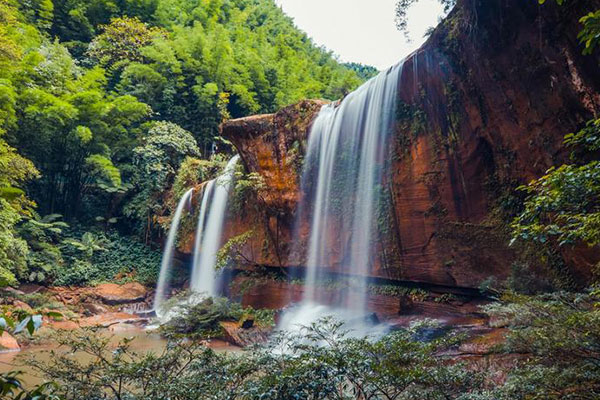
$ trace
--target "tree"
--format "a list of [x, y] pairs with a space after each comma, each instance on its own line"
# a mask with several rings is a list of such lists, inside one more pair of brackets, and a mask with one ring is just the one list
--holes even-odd
[[[396, 28], [407, 36], [408, 35], [407, 28], [408, 21], [407, 18], [407, 14], [408, 10], [412, 5], [416, 4], [419, 0], [400, 0], [396, 3], [395, 16]], [[453, 8], [456, 3], [456, 0], [438, 0], [438, 2], [444, 6], [444, 12], [447, 13]]]
[[513, 231], [513, 241], [518, 239], [537, 242], [544, 244], [551, 241], [561, 246], [572, 245], [583, 242], [590, 246], [600, 245], [600, 161], [585, 162], [586, 158], [581, 152], [593, 154], [600, 149], [600, 120], [594, 120], [576, 134], [570, 134], [565, 137], [566, 145], [575, 149], [571, 157], [574, 163], [551, 169], [543, 176], [519, 188], [528, 194], [524, 204], [524, 209], [516, 218], [512, 225]]
[[[598, 152], [600, 148], [600, 118], [588, 122], [579, 132], [565, 135], [565, 145], [572, 149], [571, 156], [572, 163], [552, 168], [542, 177], [533, 181], [519, 189], [527, 193], [523, 211], [517, 216], [512, 224], [513, 234], [513, 242], [517, 239], [545, 244], [549, 242], [553, 245], [563, 246], [584, 243], [590, 246], [597, 246], [600, 242], [600, 161], [598, 161]], [[600, 37], [600, 9], [581, 18], [583, 29], [579, 34], [579, 38], [584, 47], [584, 54], [590, 54], [596, 46]], [[567, 0], [556, 0], [557, 4], [561, 5]], [[541, 5], [546, 0], [540, 0]]]
[[164, 210], [161, 198], [167, 188], [172, 185], [180, 165], [189, 156], [199, 156], [200, 152], [191, 133], [170, 122], [157, 122], [149, 131], [144, 144], [134, 149], [134, 163], [135, 169], [132, 181], [135, 182], [135, 194], [126, 206], [125, 213], [136, 220], [138, 228], [148, 240], [158, 222], [157, 216], [161, 216]]
[[[0, 265], [3, 285], [32, 280], [48, 282], [56, 275], [74, 271], [70, 282], [88, 282], [93, 273], [91, 262], [74, 257], [64, 248], [57, 248], [63, 238], [39, 239], [30, 230], [45, 215], [61, 214], [69, 224], [89, 230], [101, 220], [124, 233], [133, 227], [140, 233], [157, 233], [158, 219], [167, 220], [168, 209], [162, 205], [162, 193], [167, 191], [184, 156], [199, 156], [198, 143], [207, 157], [219, 133], [219, 125], [227, 118], [274, 111], [282, 106], [306, 97], [339, 98], [362, 82], [356, 72], [339, 64], [332, 54], [316, 46], [273, 2], [262, 0], [223, 1], [169, 0], [0, 0], [0, 186], [1, 212]], [[155, 142], [149, 131], [163, 125], [155, 121], [167, 121], [185, 131], [186, 135], [172, 133]], [[168, 136], [180, 138], [183, 148], [168, 140]]]
[[[68, 218], [78, 217], [84, 197], [92, 190], [120, 184], [119, 172], [112, 162], [112, 156], [131, 157], [132, 141], [136, 140], [140, 123], [144, 121], [151, 111], [148, 107], [131, 96], [113, 96], [106, 93], [102, 87], [106, 82], [103, 70], [97, 68], [84, 71], [75, 65], [68, 51], [60, 43], [46, 44], [46, 49], [29, 76], [33, 84], [20, 94], [21, 118], [16, 129], [11, 134], [12, 140], [18, 148], [32, 160], [41, 171], [44, 177], [32, 188], [32, 193], [45, 213], [61, 212]], [[121, 147], [129, 146], [128, 150]]]
[[111, 20], [110, 24], [101, 26], [103, 33], [95, 37], [88, 47], [88, 55], [99, 62], [102, 66], [110, 69], [123, 63], [132, 62], [138, 62], [143, 60], [141, 49], [151, 43], [155, 39], [166, 36], [166, 32], [158, 28], [149, 27], [137, 18], [119, 17]]

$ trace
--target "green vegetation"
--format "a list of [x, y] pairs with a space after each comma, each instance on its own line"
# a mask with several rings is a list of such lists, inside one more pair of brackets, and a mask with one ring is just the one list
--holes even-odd
[[195, 399], [199, 398], [230, 399], [355, 399], [359, 398], [382, 399], [468, 399], [468, 392], [475, 392], [482, 382], [480, 374], [469, 371], [461, 364], [441, 364], [434, 355], [453, 346], [460, 339], [455, 335], [448, 335], [427, 341], [417, 340], [434, 328], [428, 323], [421, 323], [374, 341], [363, 338], [351, 338], [341, 325], [332, 320], [324, 320], [297, 333], [280, 334], [268, 345], [239, 353], [219, 354], [195, 344], [175, 342], [159, 355], [141, 355], [130, 352], [127, 341], [118, 347], [118, 351], [109, 351], [107, 340], [99, 339], [92, 333], [79, 332], [62, 337], [61, 343], [74, 351], [83, 351], [92, 356], [88, 361], [73, 361], [72, 357], [59, 354], [48, 364], [37, 363], [37, 368], [51, 380], [59, 383], [59, 392], [63, 399], [96, 399], [100, 398], [121, 399]]
[[244, 258], [243, 253], [243, 249], [250, 238], [254, 235], [254, 231], [247, 231], [228, 240], [220, 249], [217, 254], [216, 269], [222, 269], [237, 262], [244, 262], [249, 263], [251, 261]]
[[[271, 0], [148, 0], [141, 1], [73, 0], [36, 0], [32, 1], [0, 0], [0, 287], [21, 282], [84, 284], [102, 279], [113, 279], [112, 272], [131, 265], [112, 266], [101, 253], [111, 254], [123, 247], [115, 232], [147, 244], [160, 239], [174, 200], [164, 198], [174, 184], [172, 195], [177, 195], [186, 185], [206, 179], [202, 172], [194, 176], [195, 167], [205, 167], [213, 147], [229, 148], [219, 137], [218, 126], [224, 119], [274, 110], [304, 98], [340, 98], [374, 72], [367, 66], [342, 66], [329, 52], [315, 46]], [[149, 284], [155, 275], [146, 262], [135, 270]], [[95, 244], [101, 230], [110, 231], [111, 240]], [[77, 228], [79, 238], [68, 232], [66, 223]], [[138, 254], [143, 251], [132, 242]]]
[[600, 353], [600, 292], [596, 289], [579, 294], [560, 292], [531, 297], [522, 295], [506, 294], [500, 302], [486, 306], [486, 311], [494, 317], [497, 325], [509, 327], [509, 332], [503, 345], [499, 351], [508, 353], [527, 354], [527, 358], [523, 360], [512, 370], [500, 391], [502, 398], [513, 399], [592, 399], [600, 397], [600, 367], [598, 360]]
[[[375, 72], [372, 68], [355, 64], [341, 65], [327, 52], [314, 46], [270, 0], [0, 0], [0, 287], [27, 282], [49, 285], [90, 285], [105, 281], [154, 283], [161, 255], [149, 246], [160, 238], [180, 194], [216, 175], [227, 157], [211, 154], [214, 147], [227, 150], [230, 145], [218, 137], [218, 125], [227, 118], [272, 110], [306, 97], [339, 98]], [[277, 333], [267, 345], [235, 354], [217, 354], [194, 340], [222, 336], [221, 323], [254, 321], [258, 326], [273, 326], [274, 312], [247, 308], [222, 298], [183, 301], [175, 296], [179, 313], [160, 329], [171, 341], [161, 354], [135, 354], [126, 340], [115, 349], [93, 329], [63, 333], [57, 340], [71, 352], [57, 352], [50, 362], [29, 361], [51, 382], [29, 392], [23, 389], [17, 373], [0, 375], [0, 397], [12, 399], [237, 399], [436, 400], [593, 399], [600, 398], [600, 290], [595, 288], [579, 293], [562, 291], [537, 295], [516, 294], [543, 291], [548, 285], [521, 262], [513, 264], [511, 277], [499, 285], [491, 278], [481, 287], [498, 301], [484, 308], [495, 328], [505, 328], [506, 340], [487, 350], [484, 366], [463, 358], [467, 336], [425, 320], [378, 338], [356, 338], [336, 321], [324, 319], [296, 333]], [[594, 120], [564, 140], [572, 151], [570, 163], [552, 168], [542, 177], [520, 188], [526, 198], [512, 224], [513, 240], [530, 244], [529, 252], [553, 265], [555, 277], [570, 286], [560, 252], [567, 247], [600, 245], [600, 120]], [[40, 326], [43, 317], [58, 318], [48, 298], [35, 294], [22, 297], [34, 310], [0, 307], [0, 332], [31, 334]], [[432, 300], [443, 304], [461, 300], [451, 295], [436, 296], [421, 289], [370, 284], [369, 293], [404, 297], [403, 303]], [[231, 212], [241, 212], [247, 200], [267, 189], [263, 177], [238, 171]], [[421, 105], [400, 103], [397, 116], [402, 127], [416, 135], [428, 124]], [[600, 10], [582, 17], [579, 38], [586, 55], [598, 48]], [[238, 261], [254, 231], [248, 231], [228, 241], [219, 253], [219, 267]], [[451, 83], [444, 89], [450, 101], [449, 127], [453, 130], [458, 106]], [[402, 0], [397, 5], [398, 28], [406, 29], [406, 9], [417, 0]], [[352, 289], [352, 281], [323, 280], [323, 289]], [[385, 225], [387, 187], [381, 187], [378, 223]], [[477, 236], [476, 225], [464, 223], [462, 228]], [[498, 359], [502, 377], [489, 367]], [[439, 0], [449, 9], [453, 0]], [[71, 357], [83, 351], [88, 357]]]
[[582, 243], [592, 246], [600, 244], [600, 162], [595, 160], [590, 161], [590, 157], [600, 149], [600, 120], [594, 120], [589, 122], [585, 128], [575, 134], [570, 134], [565, 137], [565, 144], [574, 150], [571, 155], [573, 163], [550, 169], [544, 176], [520, 188], [527, 194], [524, 209], [513, 223], [514, 240], [520, 239], [544, 244], [548, 242], [561, 246]]
[[1, 398], [9, 400], [58, 400], [62, 399], [57, 395], [52, 394], [57, 388], [55, 383], [51, 382], [41, 385], [30, 391], [23, 388], [23, 384], [20, 379], [21, 372], [17, 371], [14, 371], [9, 373], [0, 375], [0, 394]]
[[135, 239], [120, 235], [115, 232], [105, 233], [101, 232], [96, 235], [91, 234], [91, 246], [99, 246], [101, 251], [94, 251], [89, 259], [82, 258], [81, 253], [70, 253], [66, 258], [66, 262], [58, 267], [58, 276], [54, 283], [58, 285], [93, 285], [105, 282], [125, 283], [131, 281], [135, 281], [145, 284], [151, 285], [155, 283], [158, 277], [158, 269], [156, 265], [160, 265], [161, 255], [159, 251], [146, 246]]
[[351, 70], [355, 71], [359, 77], [363, 79], [363, 80], [367, 80], [376, 76], [380, 72], [376, 68], [368, 65], [364, 65], [359, 63], [344, 63], [344, 66]]
[[[51, 382], [37, 389], [62, 399], [171, 399], [224, 398], [240, 400], [301, 398], [318, 400], [367, 398], [375, 400], [403, 399], [504, 400], [548, 399], [595, 399], [600, 395], [598, 359], [600, 348], [600, 291], [594, 289], [580, 294], [560, 292], [538, 296], [507, 294], [483, 310], [493, 318], [494, 326], [507, 327], [506, 342], [490, 347], [489, 363], [481, 364], [476, 359], [455, 358], [463, 354], [459, 346], [466, 342], [480, 342], [479, 338], [470, 339], [457, 331], [443, 329], [432, 321], [424, 320], [377, 338], [354, 337], [343, 325], [331, 319], [324, 319], [295, 333], [285, 332], [276, 334], [268, 344], [233, 353], [217, 353], [197, 342], [183, 340], [176, 334], [163, 351], [141, 354], [130, 350], [131, 340], [127, 339], [116, 346], [92, 329], [61, 333], [56, 340], [69, 351], [56, 352], [49, 362], [41, 362], [31, 357], [28, 362]], [[246, 310], [220, 299], [198, 306], [188, 323], [205, 322], [213, 316], [233, 315], [234, 321], [243, 318]], [[20, 391], [17, 375], [13, 373], [0, 376], [3, 387], [11, 386], [15, 392]], [[494, 364], [506, 365], [508, 356], [511, 367], [498, 377]], [[86, 357], [73, 357], [73, 353], [85, 353]]]
[[243, 308], [240, 303], [233, 302], [226, 298], [208, 298], [195, 301], [196, 296], [185, 293], [169, 301], [165, 308], [176, 312], [174, 316], [160, 327], [161, 333], [172, 338], [180, 338], [184, 337], [200, 339], [223, 337], [223, 332], [220, 322], [231, 322], [242, 323], [246, 320], [251, 320], [258, 326], [269, 328], [274, 326], [274, 311], [264, 309], [256, 310], [251, 307]]

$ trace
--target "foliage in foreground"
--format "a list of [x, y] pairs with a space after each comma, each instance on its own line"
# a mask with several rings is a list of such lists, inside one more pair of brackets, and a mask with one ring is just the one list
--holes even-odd
[[219, 354], [195, 344], [174, 341], [159, 355], [147, 354], [141, 355], [131, 351], [126, 340], [115, 349], [110, 348], [108, 339], [99, 338], [91, 332], [75, 332], [62, 337], [59, 342], [73, 351], [88, 353], [87, 361], [76, 360], [69, 354], [55, 354], [50, 363], [35, 363], [36, 367], [50, 379], [59, 383], [61, 396], [65, 399], [179, 399], [311, 399], [467, 399], [483, 384], [480, 376], [461, 365], [440, 362], [434, 355], [453, 346], [457, 341], [457, 337], [447, 336], [426, 342], [415, 340], [423, 331], [432, 328], [427, 324], [418, 324], [408, 329], [395, 332], [378, 340], [351, 337], [340, 324], [330, 320], [324, 320], [297, 333], [280, 334], [267, 346], [233, 354]]
[[4, 374], [0, 374], [0, 398], [8, 400], [59, 400], [62, 398], [55, 394], [56, 388], [56, 384], [51, 382], [41, 385], [30, 391], [25, 389], [20, 378], [21, 373], [18, 370]]
[[[442, 399], [465, 400], [598, 399], [600, 391], [600, 290], [591, 290], [584, 293], [559, 293], [537, 296], [507, 294], [499, 301], [485, 308], [495, 325], [507, 328], [506, 341], [493, 351], [483, 370], [479, 362], [459, 361], [453, 356], [465, 337], [452, 332], [442, 333], [432, 321], [422, 321], [377, 339], [355, 337], [339, 323], [331, 319], [322, 320], [297, 332], [280, 332], [266, 345], [235, 353], [217, 353], [193, 341], [172, 340], [162, 352], [140, 354], [131, 350], [129, 339], [116, 346], [93, 330], [65, 332], [58, 337], [59, 343], [69, 351], [57, 351], [48, 363], [41, 363], [32, 358], [29, 362], [49, 380], [58, 386], [45, 386], [63, 400], [80, 399], [156, 399], [189, 400], [193, 399], [270, 400], [306, 399], [317, 400], [403, 400]], [[499, 361], [500, 377], [494, 373], [495, 360]], [[86, 357], [73, 357], [73, 353], [86, 353]], [[508, 353], [509, 358], [494, 358]], [[4, 374], [3, 379], [15, 378]]]
[[509, 331], [503, 351], [510, 353], [525, 354], [527, 358], [511, 371], [500, 392], [506, 399], [600, 399], [600, 291], [595, 289], [584, 293], [574, 293], [560, 292], [532, 297], [512, 294], [505, 295], [501, 302], [495, 303], [486, 307], [485, 311], [494, 317], [497, 325], [509, 327]]

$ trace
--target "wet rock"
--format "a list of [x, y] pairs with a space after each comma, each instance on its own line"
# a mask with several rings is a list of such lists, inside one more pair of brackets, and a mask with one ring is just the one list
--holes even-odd
[[507, 329], [496, 329], [488, 328], [487, 331], [473, 332], [473, 337], [460, 345], [458, 351], [463, 355], [488, 355], [494, 353], [505, 340]]
[[79, 322], [80, 327], [100, 327], [107, 328], [114, 325], [121, 324], [139, 324], [143, 323], [147, 321], [147, 319], [141, 318], [137, 315], [119, 312], [112, 313], [108, 313], [94, 316], [86, 318], [82, 318]]
[[54, 295], [57, 300], [66, 305], [71, 305], [79, 303], [81, 300], [82, 294], [85, 293], [85, 289], [81, 288], [56, 287], [51, 289], [50, 288], [50, 293]]
[[414, 308], [414, 303], [412, 299], [409, 295], [401, 295], [399, 301], [399, 314], [411, 312]]
[[135, 282], [122, 285], [108, 283], [100, 285], [93, 289], [93, 293], [104, 303], [110, 305], [116, 305], [141, 302], [144, 300], [147, 294], [147, 290], [142, 284]]
[[263, 343], [267, 341], [271, 329], [255, 326], [244, 329], [239, 323], [233, 322], [220, 322], [224, 335], [223, 339], [228, 342], [237, 346], [246, 347], [251, 345]]
[[12, 351], [19, 350], [20, 346], [15, 338], [7, 332], [5, 330], [2, 335], [0, 337], [0, 351]]
[[361, 325], [365, 324], [370, 325], [377, 325], [380, 323], [380, 319], [378, 318], [377, 314], [373, 312], [359, 317], [349, 319], [346, 323], [350, 326], [357, 325]]
[[413, 340], [421, 342], [430, 342], [439, 338], [443, 337], [449, 331], [449, 327], [445, 326], [441, 326], [437, 327], [426, 327], [418, 329], [413, 336]]
[[151, 310], [145, 309], [147, 310], [140, 310], [133, 313], [141, 318], [146, 318], [151, 319], [149, 318], [154, 318], [158, 315], [156, 315], [156, 310]]
[[138, 325], [131, 323], [124, 322], [122, 323], [117, 323], [109, 327], [109, 330], [114, 333], [119, 332], [128, 332], [138, 330], [140, 329], [139, 325]]
[[51, 328], [59, 330], [73, 330], [85, 327], [92, 327], [109, 328], [116, 325], [125, 324], [141, 325], [148, 322], [148, 319], [133, 314], [118, 312], [108, 312], [100, 314], [81, 318], [74, 321], [68, 320], [53, 321], [45, 319], [45, 323]]
[[[374, 259], [368, 276], [438, 285], [450, 288], [478, 288], [481, 282], [493, 275], [501, 280], [510, 273], [510, 266], [518, 255], [508, 244], [505, 220], [494, 218], [500, 193], [510, 193], [516, 186], [543, 175], [548, 168], [568, 160], [568, 152], [563, 143], [564, 134], [576, 130], [600, 112], [600, 76], [597, 72], [598, 54], [583, 58], [576, 38], [579, 24], [576, 17], [584, 14], [588, 2], [579, 2], [570, 13], [555, 12], [552, 7], [537, 8], [533, 2], [526, 5], [520, 0], [505, 0], [493, 8], [486, 2], [460, 2], [445, 24], [441, 24], [422, 47], [404, 61], [399, 83], [397, 122], [390, 148], [392, 157], [387, 189], [393, 210], [389, 214], [389, 235], [383, 235], [374, 253], [391, 256]], [[274, 267], [303, 265], [305, 252], [300, 251], [308, 236], [310, 220], [297, 220], [298, 178], [310, 125], [320, 108], [319, 104], [304, 101], [273, 114], [228, 121], [222, 125], [222, 135], [233, 143], [249, 172], [261, 174], [267, 188], [261, 195], [264, 207], [249, 207], [227, 222], [223, 234], [230, 238], [252, 229], [255, 234], [242, 251], [249, 264]], [[591, 249], [576, 249], [565, 257], [578, 283], [585, 284], [600, 253]], [[447, 28], [466, 21], [476, 21], [482, 35], [472, 35]], [[330, 272], [344, 269], [343, 252], [329, 251]], [[535, 51], [530, 47], [543, 29], [557, 33]], [[322, 240], [333, 243], [345, 233], [332, 223]], [[274, 231], [277, 243], [262, 252], [256, 252]], [[541, 60], [544, 68], [531, 68], [531, 57]], [[296, 227], [301, 238], [294, 237], [291, 227]], [[511, 40], [506, 40], [506, 31], [511, 31]], [[521, 71], [515, 75], [505, 71]]]
[[8, 287], [0, 289], [4, 292], [14, 296], [21, 296], [25, 294], [23, 291], [11, 287]]
[[253, 318], [247, 318], [242, 322], [241, 327], [243, 329], [249, 329], [253, 327], [255, 322]]
[[128, 313], [133, 314], [141, 315], [148, 312], [150, 307], [149, 306], [146, 302], [137, 302], [135, 303], [130, 303], [120, 307], [120, 311]]
[[370, 313], [365, 317], [365, 321], [370, 324], [375, 325], [379, 324], [380, 323], [380, 319], [378, 317], [376, 313]]
[[103, 314], [108, 313], [108, 309], [105, 307], [101, 305], [93, 303], [86, 303], [82, 304], [83, 309], [92, 315]]
[[77, 322], [69, 320], [64, 320], [60, 321], [50, 321], [48, 322], [48, 326], [56, 330], [65, 330], [69, 331], [78, 329], [81, 327], [80, 326]]

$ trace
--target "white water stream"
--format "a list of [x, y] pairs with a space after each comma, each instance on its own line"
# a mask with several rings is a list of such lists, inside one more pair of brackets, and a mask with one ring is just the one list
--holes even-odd
[[[240, 157], [236, 155], [229, 161], [222, 174], [213, 180], [206, 182], [201, 193], [201, 202], [196, 232], [190, 289], [194, 292], [209, 296], [217, 295], [219, 275], [215, 269], [217, 258], [217, 254], [222, 242], [222, 231], [225, 220], [229, 194], [234, 177], [235, 169]], [[164, 250], [154, 303], [154, 309], [159, 317], [165, 312], [162, 308], [168, 291], [169, 277], [171, 271], [177, 236], [181, 219], [186, 206], [191, 209], [191, 204], [193, 189], [189, 189], [181, 198], [173, 216]]]
[[318, 293], [319, 282], [324, 279], [321, 272], [326, 269], [340, 272], [347, 287], [330, 308], [331, 313], [344, 319], [349, 317], [358, 318], [367, 314], [367, 277], [374, 260], [374, 235], [376, 227], [376, 206], [380, 195], [395, 113], [399, 80], [402, 70], [401, 63], [376, 76], [347, 97], [339, 105], [330, 104], [323, 107], [313, 125], [309, 137], [302, 181], [303, 198], [300, 210], [309, 212], [311, 222], [308, 243], [306, 285], [302, 304], [289, 312], [283, 317], [280, 326], [285, 329], [290, 329], [295, 325], [307, 325], [326, 312], [319, 302]]

